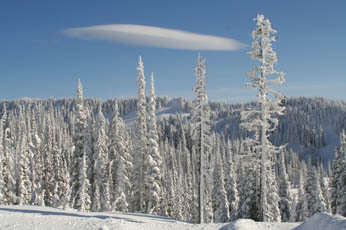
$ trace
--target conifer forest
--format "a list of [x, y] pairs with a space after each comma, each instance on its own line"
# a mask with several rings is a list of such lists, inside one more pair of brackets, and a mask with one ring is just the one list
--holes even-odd
[[108, 211], [135, 212], [170, 217], [174, 219], [194, 223], [222, 223], [244, 218], [268, 222], [300, 222], [321, 211], [346, 216], [346, 102], [316, 97], [299, 97], [289, 98], [275, 90], [275, 85], [285, 86], [285, 81], [289, 81], [289, 75], [278, 71], [280, 64], [272, 45], [276, 40], [277, 31], [272, 28], [270, 21], [262, 15], [257, 15], [252, 35], [253, 42], [248, 56], [257, 64], [247, 71], [247, 88], [257, 92], [252, 102], [233, 104], [209, 101], [207, 91], [207, 60], [198, 52], [190, 78], [195, 78], [194, 98], [172, 98], [155, 95], [155, 76], [144, 72], [145, 55], [134, 61], [137, 65], [137, 76], [132, 76], [138, 87], [137, 95], [132, 98], [102, 100], [89, 98], [83, 94], [83, 77], [77, 82], [75, 91], [63, 99], [21, 99], [0, 101], [0, 205], [26, 205], [45, 206], [91, 212]]

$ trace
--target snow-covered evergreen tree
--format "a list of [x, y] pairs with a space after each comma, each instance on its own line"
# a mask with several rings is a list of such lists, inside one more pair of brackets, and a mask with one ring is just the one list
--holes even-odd
[[230, 218], [229, 202], [227, 198], [227, 192], [225, 188], [225, 179], [224, 170], [223, 166], [219, 149], [217, 149], [215, 153], [216, 157], [214, 169], [214, 177], [213, 182], [214, 182], [212, 198], [213, 196], [213, 199], [214, 222], [218, 223], [227, 222]]
[[194, 90], [196, 97], [194, 104], [193, 112], [192, 117], [193, 126], [193, 130], [194, 150], [198, 156], [199, 164], [198, 170], [199, 172], [199, 209], [200, 223], [205, 223], [211, 222], [213, 218], [212, 213], [212, 200], [211, 202], [212, 184], [211, 180], [212, 174], [211, 156], [210, 119], [210, 110], [206, 88], [206, 77], [205, 60], [198, 53], [197, 64], [195, 70], [196, 82]]
[[71, 207], [72, 207], [81, 211], [85, 211], [90, 210], [91, 206], [91, 202], [89, 194], [90, 184], [89, 180], [87, 176], [87, 164], [86, 141], [87, 119], [87, 115], [83, 106], [83, 91], [81, 82], [78, 79], [77, 90], [77, 97], [75, 101], [75, 114], [74, 135], [73, 139], [74, 145], [73, 159], [71, 173]]
[[[258, 26], [252, 33], [252, 37], [254, 41], [252, 44], [253, 51], [249, 52], [251, 59], [256, 59], [261, 63], [253, 68], [247, 75], [252, 81], [246, 85], [259, 89], [258, 97], [256, 107], [249, 111], [242, 111], [241, 115], [243, 121], [242, 126], [249, 130], [255, 132], [255, 139], [247, 139], [247, 143], [253, 148], [255, 153], [260, 155], [261, 175], [260, 189], [261, 187], [259, 210], [259, 219], [263, 221], [272, 221], [278, 219], [275, 213], [278, 205], [274, 200], [277, 195], [274, 188], [269, 187], [277, 180], [274, 178], [268, 178], [268, 176], [275, 176], [271, 173], [272, 167], [271, 157], [279, 148], [274, 147], [268, 138], [271, 132], [275, 130], [278, 125], [278, 118], [274, 115], [282, 115], [284, 108], [282, 105], [283, 95], [275, 91], [271, 87], [272, 84], [281, 84], [285, 81], [284, 77], [284, 73], [274, 70], [274, 66], [277, 62], [277, 56], [272, 47], [272, 42], [276, 40], [276, 37], [271, 35], [277, 32], [272, 29], [270, 21], [262, 15], [258, 15], [254, 20]], [[274, 199], [268, 200], [268, 194]], [[274, 95], [273, 99], [270, 95]]]
[[346, 136], [343, 130], [340, 135], [340, 142], [338, 146], [335, 151], [334, 159], [333, 164], [333, 172], [331, 180], [331, 208], [333, 213], [341, 215], [346, 216], [346, 160]]
[[44, 190], [44, 205], [47, 206], [52, 206], [53, 204], [54, 183], [54, 179], [53, 154], [53, 144], [54, 138], [52, 130], [53, 130], [53, 126], [54, 126], [51, 121], [51, 115], [52, 117], [51, 111], [46, 114], [45, 125], [45, 127], [43, 143], [43, 163], [44, 167], [43, 174], [43, 182], [42, 186]]
[[117, 153], [115, 160], [116, 172], [114, 191], [114, 202], [112, 206], [115, 210], [124, 211], [129, 211], [129, 204], [131, 197], [132, 186], [130, 178], [133, 168], [131, 151], [129, 143], [127, 131], [123, 120], [120, 116], [118, 108], [118, 104], [116, 100], [114, 107], [114, 110], [112, 120], [114, 124], [113, 128], [114, 136], [116, 153]]
[[5, 204], [4, 200], [5, 192], [4, 172], [4, 156], [5, 158], [4, 152], [4, 148], [3, 144], [4, 138], [4, 127], [6, 116], [6, 106], [4, 103], [2, 110], [2, 115], [0, 121], [0, 204]]
[[298, 199], [296, 207], [296, 217], [295, 221], [304, 221], [309, 215], [309, 211], [306, 193], [305, 191], [306, 183], [306, 176], [307, 178], [306, 170], [306, 166], [304, 162], [303, 161], [302, 167], [299, 174], [298, 194]]
[[19, 199], [19, 203], [20, 205], [24, 205], [29, 204], [29, 203], [31, 199], [31, 191], [32, 185], [31, 187], [30, 172], [30, 157], [33, 157], [30, 154], [27, 144], [26, 140], [26, 136], [24, 136], [22, 140], [23, 142], [23, 150], [20, 155], [19, 160], [19, 171], [17, 187], [17, 195]]
[[136, 211], [146, 212], [146, 206], [145, 208], [147, 194], [145, 194], [146, 169], [144, 164], [145, 158], [147, 154], [147, 118], [146, 106], [145, 85], [146, 85], [144, 71], [144, 67], [141, 56], [139, 56], [139, 61], [137, 69], [138, 73], [137, 80], [138, 87], [137, 104], [137, 112], [136, 135], [135, 152], [134, 161], [133, 166], [134, 164], [133, 185], [133, 210]]
[[156, 121], [157, 123], [156, 116], [156, 100], [154, 84], [154, 77], [152, 73], [151, 77], [150, 92], [148, 114], [148, 153], [146, 157], [146, 167], [148, 168], [147, 183], [146, 185], [148, 189], [147, 193], [149, 197], [148, 198], [147, 213], [152, 214], [156, 214], [160, 213], [160, 202], [162, 198], [161, 191], [161, 186], [162, 176], [160, 171], [161, 165], [161, 157], [158, 146], [158, 137], [157, 128]]
[[291, 201], [290, 188], [291, 190], [290, 184], [286, 170], [285, 155], [284, 151], [279, 155], [278, 172], [278, 178], [279, 192], [280, 200], [279, 204], [281, 216], [281, 220], [284, 222], [289, 222], [291, 218], [290, 216], [291, 212]]
[[313, 166], [309, 163], [309, 168], [307, 176], [307, 184], [305, 188], [306, 193], [309, 212], [309, 217], [318, 212], [324, 212], [327, 210], [326, 203], [323, 196], [320, 184], [320, 176], [318, 170]]
[[98, 110], [96, 120], [96, 126], [94, 136], [93, 167], [93, 189], [92, 210], [95, 211], [110, 210], [111, 208], [110, 202], [109, 177], [109, 171], [107, 142], [106, 127], [106, 121], [102, 112], [102, 105], [98, 105]]
[[225, 184], [227, 195], [227, 199], [229, 203], [229, 206], [230, 220], [234, 220], [237, 219], [238, 215], [239, 203], [239, 197], [237, 181], [237, 177], [236, 173], [234, 160], [232, 154], [233, 156], [232, 145], [231, 147], [231, 142], [232, 141], [228, 140], [228, 147], [226, 153], [226, 168], [225, 175], [226, 173], [225, 180]]
[[4, 203], [7, 204], [17, 204], [16, 187], [15, 171], [14, 150], [14, 146], [13, 148], [14, 142], [13, 137], [11, 131], [9, 127], [6, 127], [4, 133], [4, 157], [3, 162], [4, 192]]

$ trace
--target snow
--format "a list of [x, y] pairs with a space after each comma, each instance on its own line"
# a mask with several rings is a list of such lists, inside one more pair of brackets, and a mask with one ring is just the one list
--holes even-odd
[[136, 213], [106, 212], [78, 212], [74, 210], [65, 210], [47, 207], [33, 206], [0, 206], [0, 229], [5, 230], [19, 229], [24, 230], [75, 230], [79, 229], [90, 230], [179, 230], [213, 230], [217, 229], [222, 230], [346, 230], [346, 218], [336, 215], [332, 215], [324, 213], [320, 213], [316, 214], [301, 224], [299, 223], [280, 223], [258, 222], [247, 219], [239, 219], [230, 223], [212, 224], [192, 224], [181, 222], [165, 217], [156, 216]]
[[297, 227], [293, 229], [295, 230], [346, 230], [346, 218], [338, 215], [333, 215], [326, 213], [317, 213], [305, 221], [300, 225]]

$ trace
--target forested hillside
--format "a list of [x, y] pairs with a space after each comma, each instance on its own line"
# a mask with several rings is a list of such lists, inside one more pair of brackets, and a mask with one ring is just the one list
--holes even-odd
[[[28, 204], [64, 207], [76, 205], [71, 199], [72, 194], [84, 186], [87, 201], [82, 210], [104, 210], [141, 211], [135, 192], [134, 185], [139, 184], [135, 177], [138, 164], [135, 151], [137, 99], [108, 100], [80, 99], [25, 99], [1, 101], [0, 146], [0, 173], [0, 204]], [[321, 98], [292, 98], [282, 102], [286, 107], [285, 114], [280, 119], [278, 128], [270, 138], [275, 145], [287, 144], [286, 149], [274, 159], [277, 185], [281, 201], [280, 205], [281, 219], [285, 221], [300, 221], [320, 210], [313, 201], [315, 195], [316, 184], [309, 187], [306, 183], [318, 183], [322, 196], [322, 210], [330, 210], [330, 199], [328, 191], [329, 164], [340, 139], [339, 135], [346, 126], [346, 103], [342, 101], [334, 101]], [[188, 99], [156, 98], [155, 102], [157, 121], [157, 147], [153, 146], [154, 151], [158, 151], [159, 158], [146, 162], [154, 164], [149, 168], [159, 168], [155, 172], [160, 179], [157, 185], [154, 178], [150, 179], [153, 186], [159, 186], [154, 196], [146, 194], [146, 187], [137, 191], [142, 193], [144, 203], [149, 196], [150, 202], [158, 202], [154, 209], [148, 211], [149, 203], [144, 204], [147, 213], [154, 213], [192, 222], [198, 222], [198, 190], [198, 160], [192, 146], [191, 118], [193, 103]], [[232, 104], [211, 102], [211, 125], [210, 160], [214, 166], [211, 171], [213, 185], [211, 218], [216, 223], [241, 217], [256, 219], [255, 207], [257, 192], [256, 184], [258, 180], [255, 173], [251, 174], [251, 165], [247, 164], [246, 147], [242, 141], [250, 134], [240, 126], [240, 112], [253, 106], [253, 103], [243, 104]], [[76, 126], [83, 123], [83, 148], [86, 152], [83, 167], [78, 167], [74, 170], [85, 170], [86, 185], [75, 185], [72, 178], [82, 173], [72, 174], [76, 160], [72, 158], [76, 147]], [[83, 113], [78, 115], [78, 103], [83, 102]], [[304, 205], [304, 196], [310, 196], [309, 203]], [[141, 166], [148, 172], [149, 166]], [[147, 98], [146, 102], [154, 103]]]

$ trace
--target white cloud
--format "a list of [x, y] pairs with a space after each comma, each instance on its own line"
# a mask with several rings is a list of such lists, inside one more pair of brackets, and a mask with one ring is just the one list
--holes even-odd
[[189, 50], [236, 50], [245, 47], [246, 45], [233, 39], [222, 37], [193, 33], [179, 30], [148, 26], [139, 25], [117, 24], [111, 24], [109, 25], [101, 25], [85, 27], [73, 28], [67, 29], [63, 31], [64, 34], [70, 36], [84, 39], [107, 40], [119, 43], [165, 48]]

